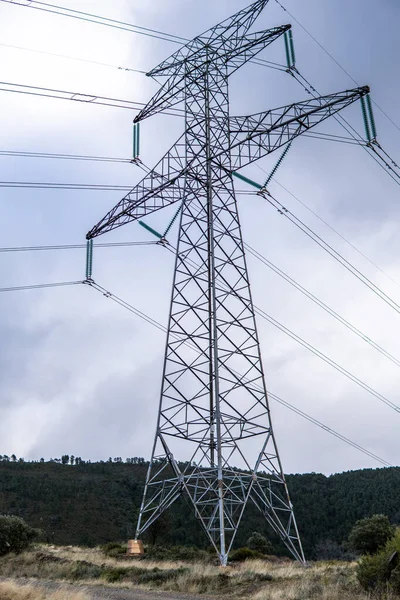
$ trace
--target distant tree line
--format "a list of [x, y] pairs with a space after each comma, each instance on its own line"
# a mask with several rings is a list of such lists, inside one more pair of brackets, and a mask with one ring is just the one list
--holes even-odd
[[[123, 541], [133, 536], [142, 496], [148, 463], [143, 457], [109, 457], [108, 460], [92, 462], [75, 455], [66, 454], [49, 460], [25, 461], [15, 455], [0, 457], [0, 514], [9, 514], [24, 518], [29, 525], [44, 530], [47, 541], [58, 544], [98, 545], [113, 541]], [[343, 558], [350, 554], [345, 544], [356, 521], [377, 514], [387, 515], [391, 524], [400, 524], [400, 472], [395, 468], [360, 470], [327, 476], [316, 473], [287, 475], [287, 479], [305, 552], [308, 558]], [[186, 501], [178, 501], [147, 532], [148, 539], [154, 543], [206, 547], [208, 542]], [[253, 532], [257, 532], [271, 542], [275, 553], [285, 554], [285, 548], [269, 528], [265, 520], [254, 505], [249, 503], [236, 539], [237, 547], [244, 547]], [[189, 464], [183, 461], [180, 468], [186, 468]]]

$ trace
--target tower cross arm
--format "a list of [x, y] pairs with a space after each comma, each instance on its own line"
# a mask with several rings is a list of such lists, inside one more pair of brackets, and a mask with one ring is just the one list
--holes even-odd
[[244, 36], [237, 42], [233, 42], [229, 39], [224, 45], [224, 54], [220, 51], [219, 53], [228, 67], [228, 74], [230, 75], [247, 62], [256, 56], [260, 52], [271, 44], [282, 35], [291, 28], [291, 25], [284, 25]]
[[316, 98], [245, 117], [229, 117], [229, 124], [231, 139], [231, 149], [232, 169], [237, 170], [272, 152], [350, 105], [369, 92], [369, 86], [362, 87]]
[[183, 198], [187, 168], [185, 164], [183, 148], [180, 140], [161, 160], [153, 170], [149, 171], [143, 179], [99, 221], [87, 234], [87, 239], [91, 239], [120, 227], [176, 202]]

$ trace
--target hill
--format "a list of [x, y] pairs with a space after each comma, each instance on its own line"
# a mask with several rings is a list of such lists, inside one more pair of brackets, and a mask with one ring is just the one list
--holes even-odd
[[[44, 529], [47, 542], [62, 545], [84, 545], [91, 546], [132, 537], [142, 495], [147, 464], [142, 458], [134, 458], [124, 462], [119, 458], [105, 462], [87, 462], [70, 457], [49, 461], [31, 462], [3, 457], [0, 461], [0, 512], [22, 516], [30, 525]], [[393, 523], [400, 523], [400, 470], [392, 468], [353, 471], [327, 476], [316, 473], [288, 475], [287, 479], [305, 551], [309, 559], [317, 555], [319, 547], [329, 541], [339, 544], [346, 539], [356, 520], [377, 513], [387, 514]], [[151, 541], [164, 544], [205, 546], [205, 538], [188, 505], [183, 501], [174, 505], [168, 514], [153, 526], [149, 534]], [[251, 531], [259, 531], [271, 539], [278, 553], [284, 550], [268, 529], [262, 517], [254, 506], [248, 505], [237, 538], [237, 546], [244, 545]]]

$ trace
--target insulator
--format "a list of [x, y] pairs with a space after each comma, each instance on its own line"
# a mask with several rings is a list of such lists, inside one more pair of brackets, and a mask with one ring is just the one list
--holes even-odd
[[377, 135], [375, 120], [373, 112], [371, 98], [370, 99], [370, 94], [367, 94], [365, 98], [369, 116], [369, 121], [372, 135], [372, 139], [376, 139]]
[[288, 32], [289, 38], [289, 42], [291, 57], [291, 67], [294, 67], [296, 62], [295, 54], [293, 37], [291, 28]]
[[285, 32], [284, 35], [285, 50], [286, 54], [287, 65], [288, 69], [290, 69], [292, 65], [291, 64], [290, 55], [289, 44], [289, 40], [287, 32]]
[[138, 157], [140, 152], [140, 123], [134, 123], [133, 128], [133, 157], [134, 159]]
[[171, 220], [165, 231], [163, 235], [163, 238], [165, 238], [169, 232], [171, 228], [176, 220], [183, 206], [183, 203], [182, 203]]
[[368, 120], [366, 105], [365, 99], [362, 95], [361, 100], [361, 106], [364, 123], [367, 140], [372, 141], [370, 128]]
[[287, 154], [291, 146], [292, 142], [289, 142], [277, 162], [267, 179], [263, 187], [267, 187], [279, 168]]
[[252, 180], [246, 177], [235, 171], [232, 171], [232, 175], [251, 185], [256, 188], [260, 190], [264, 187], [263, 186]]
[[158, 232], [142, 221], [138, 221], [141, 226], [154, 235], [160, 239], [163, 239], [163, 235]]
[[93, 253], [93, 239], [91, 239], [87, 241], [86, 255], [86, 279], [91, 279], [92, 275]]

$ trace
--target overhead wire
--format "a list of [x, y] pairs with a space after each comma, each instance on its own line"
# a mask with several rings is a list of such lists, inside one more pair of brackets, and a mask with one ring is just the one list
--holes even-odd
[[0, 288], [0, 293], [7, 292], [23, 291], [28, 290], [50, 288], [61, 287], [78, 285], [84, 283], [84, 281], [72, 281], [64, 282], [48, 283], [28, 285], [21, 286], [3, 287]]
[[[362, 380], [340, 365], [335, 361], [323, 353], [314, 346], [306, 341], [270, 315], [265, 311], [253, 304], [255, 313], [281, 331], [319, 358], [376, 398], [400, 414], [400, 406], [399, 406], [374, 389]], [[170, 252], [175, 253], [176, 249], [169, 244], [163, 244]], [[201, 266], [191, 259], [187, 259], [188, 263], [197, 268]], [[228, 290], [236, 299], [241, 300], [237, 293], [231, 288]], [[222, 282], [220, 285], [224, 290], [229, 288]]]
[[[131, 110], [140, 110], [146, 103], [136, 101], [120, 99], [89, 94], [42, 87], [22, 84], [18, 84], [10, 82], [0, 82], [0, 91], [12, 93], [17, 93], [55, 99], [68, 100], [88, 104], [92, 104]], [[171, 107], [166, 111], [162, 113], [171, 116], [180, 116], [184, 113], [183, 109]]]
[[[355, 84], [359, 87], [359, 84], [355, 78], [343, 66], [325, 47], [287, 8], [278, 0], [275, 0], [282, 10], [288, 14], [299, 26], [320, 48], [351, 80]], [[400, 127], [376, 101], [372, 100], [374, 104], [383, 115], [400, 131]]]
[[[364, 448], [360, 445], [319, 421], [315, 418], [274, 394], [268, 390], [268, 397], [305, 419], [337, 438], [385, 466], [393, 467], [393, 465], [384, 459]], [[158, 321], [138, 309], [93, 281], [88, 281], [87, 284], [107, 298], [110, 299], [161, 331], [167, 333], [168, 329]], [[189, 342], [183, 341], [182, 343], [189, 346], [193, 351], [200, 352]], [[256, 387], [261, 390], [261, 386], [254, 384]]]
[[393, 363], [400, 367], [400, 360], [393, 356], [368, 336], [358, 329], [350, 322], [296, 281], [285, 272], [270, 261], [262, 254], [245, 242], [244, 247], [249, 254], [253, 256], [263, 264], [283, 279], [334, 318]]
[[[30, 0], [26, 3], [15, 0], [0, 0], [2, 2], [11, 4], [27, 8], [32, 8], [43, 11], [73, 18], [120, 29], [178, 44], [185, 44], [190, 41], [188, 38], [145, 27], [139, 26], [122, 21], [85, 12], [35, 0]], [[277, 4], [294, 20], [335, 63], [358, 87], [359, 83], [352, 76], [318, 40], [300, 22], [291, 12], [284, 7], [282, 3], [276, 0]], [[275, 68], [286, 72], [287, 68], [284, 65], [257, 57], [249, 62], [265, 66]], [[376, 106], [393, 125], [400, 131], [399, 126], [379, 105], [376, 101], [373, 101]]]
[[152, 38], [163, 40], [181, 45], [184, 42], [189, 41], [184, 38], [171, 34], [167, 34], [154, 29], [133, 25], [129, 23], [85, 12], [35, 0], [29, 0], [29, 3], [18, 2], [17, 0], [0, 0], [2, 2], [26, 8], [30, 8], [50, 13], [57, 14], [84, 21], [99, 24], [121, 30], [127, 31]]
[[[369, 143], [366, 144], [363, 138], [351, 124], [340, 114], [332, 115], [332, 116], [345, 130], [373, 159], [391, 178], [398, 185], [400, 185], [400, 173], [396, 172], [392, 165], [398, 167], [394, 160], [386, 153], [392, 164], [391, 166], [384, 157], [380, 155], [376, 148], [377, 144]], [[304, 88], [306, 92], [316, 98], [321, 96], [315, 87], [295, 68], [288, 71], [294, 79]], [[303, 79], [304, 84], [299, 78]]]
[[[376, 269], [384, 275], [399, 287], [400, 287], [400, 283], [398, 282], [375, 262], [370, 258], [348, 239], [322, 217], [307, 204], [303, 201], [283, 184], [274, 177], [274, 182], [280, 187], [285, 190], [288, 194], [300, 204], [308, 211], [345, 242], [354, 250], [367, 261]], [[258, 164], [256, 166], [262, 171], [266, 174], [268, 174], [268, 172]]]
[[400, 305], [396, 302], [368, 278], [356, 267], [329, 244], [309, 227], [291, 211], [269, 193], [267, 194], [262, 194], [262, 197], [282, 215], [286, 217], [293, 224], [304, 233], [360, 281], [382, 300], [398, 313], [400, 314]]
[[70, 160], [83, 161], [102, 162], [136, 164], [133, 159], [127, 158], [113, 157], [93, 156], [89, 155], [69, 154], [52, 153], [36, 152], [24, 151], [4, 150], [0, 150], [0, 156], [19, 158], [51, 159]]
[[46, 51], [3, 43], [0, 43], [0, 47], [3, 47], [22, 51], [35, 53], [70, 60], [111, 68], [113, 68], [122, 71], [139, 73], [140, 74], [145, 74], [146, 71], [131, 68], [103, 62], [67, 55]]
[[[86, 249], [86, 244], [64, 244], [62, 245], [51, 245], [29, 246], [5, 247], [0, 247], [0, 253], [28, 252], [33, 251], [50, 251], [59, 250], [82, 249]], [[94, 247], [99, 248], [122, 247], [149, 245], [157, 245], [158, 241], [138, 241], [122, 242], [100, 243], [93, 244]]]

